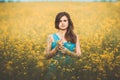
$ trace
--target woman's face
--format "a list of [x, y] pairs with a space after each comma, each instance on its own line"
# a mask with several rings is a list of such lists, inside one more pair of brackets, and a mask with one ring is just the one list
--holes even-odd
[[68, 18], [66, 16], [62, 16], [64, 17], [61, 17], [59, 24], [59, 29], [64, 30], [68, 28]]

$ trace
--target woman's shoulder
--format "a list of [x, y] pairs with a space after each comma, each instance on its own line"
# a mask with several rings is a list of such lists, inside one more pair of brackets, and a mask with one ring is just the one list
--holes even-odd
[[47, 39], [52, 40], [52, 34], [48, 34], [50, 35], [47, 35]]
[[49, 39], [51, 37], [54, 37], [52, 36], [56, 34], [57, 33], [53, 33], [48, 35]]
[[49, 34], [47, 37], [49, 40], [54, 41], [53, 39], [53, 35], [57, 33], [51, 33], [53, 34]]

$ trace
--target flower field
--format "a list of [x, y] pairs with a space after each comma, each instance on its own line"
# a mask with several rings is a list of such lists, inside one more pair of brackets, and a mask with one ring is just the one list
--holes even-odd
[[[0, 80], [43, 80], [44, 75], [51, 59], [49, 60], [45, 59], [44, 56], [44, 52], [46, 45], [46, 39], [48, 35], [53, 33], [57, 31], [54, 27], [54, 21], [55, 17], [58, 12], [65, 11], [69, 13], [71, 17], [74, 24], [74, 29], [75, 33], [77, 33], [79, 37], [82, 54], [80, 59], [75, 59], [75, 63], [74, 68], [62, 69], [60, 69], [66, 72], [66, 71], [75, 72], [75, 76], [71, 76], [71, 80], [120, 80], [120, 6], [120, 2], [115, 2], [111, 3], [107, 2], [106, 3], [98, 2], [91, 3], [67, 2], [45, 2], [35, 3], [31, 2], [27, 3], [28, 2], [20, 3], [14, 3], [10, 2], [12, 3], [0, 3]], [[56, 80], [58, 79], [53, 79]]]

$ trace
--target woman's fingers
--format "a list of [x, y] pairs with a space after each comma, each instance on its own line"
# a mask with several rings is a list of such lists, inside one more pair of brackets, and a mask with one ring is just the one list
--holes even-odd
[[59, 46], [60, 51], [62, 48], [63, 50], [63, 46]]
[[57, 44], [57, 45], [60, 50], [63, 46], [63, 44], [62, 40], [59, 40]]
[[61, 51], [64, 55], [66, 53], [66, 49], [67, 48], [63, 47], [58, 51]]
[[62, 45], [60, 44], [63, 44], [63, 42], [64, 41], [60, 40], [59, 39], [58, 44]]

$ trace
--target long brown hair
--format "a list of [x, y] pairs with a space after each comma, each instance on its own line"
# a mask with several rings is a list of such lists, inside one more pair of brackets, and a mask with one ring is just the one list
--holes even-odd
[[68, 25], [67, 32], [65, 34], [65, 38], [68, 42], [69, 41], [73, 43], [76, 43], [77, 39], [77, 38], [74, 32], [73, 33], [74, 26], [69, 14], [66, 12], [61, 12], [57, 14], [55, 20], [55, 28], [58, 29], [59, 29], [59, 25], [61, 17], [66, 16], [68, 19]]

